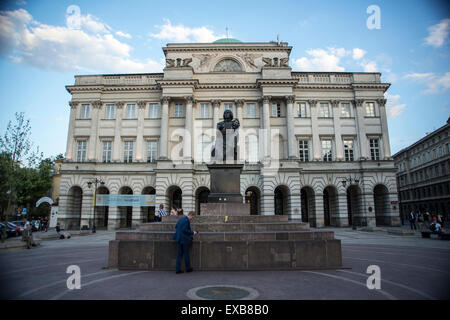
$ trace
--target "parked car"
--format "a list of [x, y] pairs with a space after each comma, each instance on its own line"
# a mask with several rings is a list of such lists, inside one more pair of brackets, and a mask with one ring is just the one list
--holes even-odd
[[8, 222], [8, 226], [16, 230], [19, 236], [20, 235], [21, 235], [24, 229], [24, 227], [19, 225], [14, 222]]
[[[13, 228], [8, 225], [8, 227], [6, 229], [7, 237], [14, 237], [19, 235], [19, 234], [17, 230]], [[5, 227], [5, 224], [1, 222], [0, 223], [0, 233], [2, 234]]]

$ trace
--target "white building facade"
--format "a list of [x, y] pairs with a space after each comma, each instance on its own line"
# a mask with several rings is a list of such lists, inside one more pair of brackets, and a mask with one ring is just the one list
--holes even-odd
[[[168, 44], [163, 50], [166, 57], [164, 73], [109, 75], [75, 76], [75, 84], [65, 87], [72, 95], [66, 157], [61, 169], [61, 181], [59, 223], [67, 229], [76, 229], [84, 225], [92, 226], [94, 220], [93, 199], [94, 188], [87, 183], [98, 177], [105, 183], [98, 185], [97, 194], [154, 194], [158, 205], [182, 207], [185, 213], [193, 209], [199, 214], [200, 203], [207, 201], [210, 185], [210, 178], [207, 166], [216, 135], [215, 128], [228, 108], [240, 122], [238, 162], [244, 164], [241, 176], [241, 193], [251, 205], [251, 214], [264, 215], [284, 214], [293, 219], [301, 219], [315, 227], [361, 225], [400, 225], [397, 199], [396, 172], [390, 150], [384, 94], [390, 84], [381, 83], [379, 73], [293, 72], [289, 66], [290, 46], [286, 43], [243, 43], [229, 38], [212, 43], [190, 44]], [[154, 207], [98, 207], [95, 214], [97, 228], [117, 229], [153, 220]]]

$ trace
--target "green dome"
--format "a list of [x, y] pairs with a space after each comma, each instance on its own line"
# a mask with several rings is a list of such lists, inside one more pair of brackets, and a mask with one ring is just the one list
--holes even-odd
[[214, 43], [241, 43], [241, 41], [233, 38], [221, 38], [223, 39], [219, 39], [213, 42]]

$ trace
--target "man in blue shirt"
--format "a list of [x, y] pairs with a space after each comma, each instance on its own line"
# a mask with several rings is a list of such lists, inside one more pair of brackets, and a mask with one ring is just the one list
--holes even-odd
[[193, 211], [190, 211], [188, 215], [179, 219], [176, 225], [176, 231], [173, 237], [173, 240], [177, 241], [178, 245], [178, 253], [176, 263], [176, 274], [183, 273], [181, 269], [181, 259], [184, 254], [186, 272], [192, 272], [193, 270], [190, 263], [190, 257], [189, 248], [192, 234], [193, 236], [199, 233], [195, 231], [192, 231], [190, 225], [190, 221], [194, 218], [195, 214]]

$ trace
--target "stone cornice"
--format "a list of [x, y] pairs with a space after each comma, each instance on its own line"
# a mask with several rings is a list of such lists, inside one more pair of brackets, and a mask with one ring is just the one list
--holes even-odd
[[156, 80], [157, 84], [161, 87], [172, 86], [178, 86], [176, 87], [183, 86], [191, 86], [197, 89], [199, 82], [197, 79], [192, 79], [194, 80]]
[[290, 86], [295, 87], [298, 83], [298, 79], [259, 79], [256, 81], [257, 87], [266, 86]]
[[361, 89], [365, 90], [369, 89], [374, 90], [383, 90], [384, 93], [390, 86], [390, 84], [384, 83], [376, 83], [378, 84], [370, 83], [356, 83], [358, 84], [352, 83], [351, 85], [353, 89]]
[[219, 89], [217, 90], [226, 89], [258, 89], [258, 87], [254, 84], [201, 84], [199, 85], [198, 85], [197, 89]]
[[150, 86], [91, 86], [87, 85], [89, 86], [66, 86], [66, 90], [70, 93], [77, 92], [96, 92], [117, 91], [160, 91], [161, 89], [160, 87], [156, 85]]
[[295, 86], [295, 89], [302, 89], [311, 90], [309, 89], [318, 90], [344, 90], [342, 89], [352, 90], [352, 86], [348, 84], [306, 84], [300, 83]]

